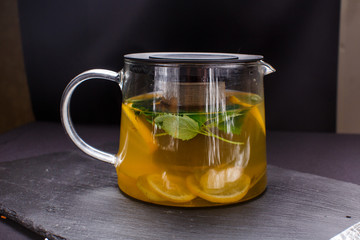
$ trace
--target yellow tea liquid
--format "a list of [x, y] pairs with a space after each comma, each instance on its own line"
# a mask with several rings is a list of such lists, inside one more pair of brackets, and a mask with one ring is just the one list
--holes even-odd
[[266, 157], [265, 138], [264, 105], [263, 99], [257, 95], [243, 92], [226, 91], [226, 107], [205, 106], [197, 109], [185, 109], [171, 107], [163, 103], [160, 96], [154, 93], [143, 95], [128, 99], [122, 104], [122, 110], [119, 153], [116, 168], [118, 176], [118, 185], [123, 192], [133, 197], [144, 201], [163, 205], [193, 207], [211, 206], [227, 204], [248, 200], [262, 193], [266, 187]]

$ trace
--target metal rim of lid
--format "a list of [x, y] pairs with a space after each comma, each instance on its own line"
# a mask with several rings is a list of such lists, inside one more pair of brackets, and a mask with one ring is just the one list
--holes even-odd
[[153, 63], [205, 63], [203, 64], [212, 63], [224, 63], [222, 64], [231, 63], [242, 63], [255, 62], [263, 59], [263, 56], [259, 55], [243, 54], [223, 53], [204, 52], [149, 52], [145, 53], [138, 53], [128, 54], [124, 56], [125, 60], [129, 60], [146, 62]]

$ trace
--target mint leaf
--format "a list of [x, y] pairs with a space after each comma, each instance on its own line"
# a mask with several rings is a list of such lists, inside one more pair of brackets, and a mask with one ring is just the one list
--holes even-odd
[[136, 100], [132, 101], [132, 106], [130, 107], [137, 109], [137, 110], [146, 111], [152, 111], [153, 105], [153, 101], [155, 100], [151, 99], [147, 99], [145, 100]]
[[155, 124], [156, 124], [167, 133], [174, 138], [180, 139], [183, 140], [189, 140], [195, 137], [199, 132], [200, 127], [199, 126], [197, 122], [193, 119], [187, 116], [180, 116], [169, 114], [162, 114], [164, 115], [157, 116], [154, 120]]
[[154, 104], [159, 101], [159, 98], [153, 98], [155, 99], [150, 98], [152, 99], [144, 99], [128, 101], [131, 103], [131, 108], [134, 110], [135, 114], [139, 115], [142, 114], [146, 116], [146, 117], [150, 117], [154, 116], [155, 113], [153, 107], [154, 109]]
[[205, 114], [187, 114], [185, 115], [194, 120], [198, 123], [198, 124], [200, 128], [202, 127], [204, 123], [208, 121], [208, 116]]
[[241, 110], [243, 111], [239, 111], [227, 112], [223, 114], [217, 116], [217, 118], [214, 118], [206, 124], [206, 128], [210, 128], [215, 127], [224, 132], [230, 134], [228, 133], [240, 135], [242, 127], [246, 114], [249, 110]]
[[217, 125], [217, 128], [220, 130], [225, 132], [226, 133], [230, 133], [240, 135], [243, 124], [245, 117], [245, 113], [237, 115], [235, 116], [236, 117], [232, 116], [226, 119], [222, 122]]

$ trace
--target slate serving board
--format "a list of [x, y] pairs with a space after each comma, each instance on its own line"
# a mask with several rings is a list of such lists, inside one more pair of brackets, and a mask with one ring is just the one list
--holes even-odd
[[269, 181], [267, 191], [256, 199], [245, 203], [213, 208], [179, 208], [159, 206], [144, 203], [125, 196], [120, 192], [116, 184], [116, 175], [114, 167], [109, 164], [91, 159], [79, 152], [64, 152], [8, 162], [0, 164], [0, 213], [49, 239], [207, 239], [328, 239], [350, 226], [360, 221], [360, 186], [314, 175], [287, 170], [272, 166], [268, 167]]

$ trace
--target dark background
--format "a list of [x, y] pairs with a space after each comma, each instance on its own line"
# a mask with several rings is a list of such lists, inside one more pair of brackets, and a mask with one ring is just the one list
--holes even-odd
[[[121, 1], [117, 0], [35, 1], [19, 0], [19, 12], [25, 64], [34, 112], [36, 119], [42, 121], [60, 121], [59, 112], [61, 95], [66, 85], [75, 75], [92, 68], [102, 68], [117, 71], [123, 67], [123, 55], [128, 53], [158, 51], [204, 51], [257, 54], [265, 55], [265, 61], [271, 64], [278, 72], [265, 77], [266, 117], [267, 128], [271, 130], [298, 131], [335, 131], [336, 107], [336, 88], [340, 0], [279, 0], [275, 1], [261, 0], [215, 1], [176, 1], [154, 0]], [[72, 100], [72, 116], [75, 123], [118, 124], [120, 120], [120, 90], [113, 83], [98, 80], [86, 82], [77, 89]]]

